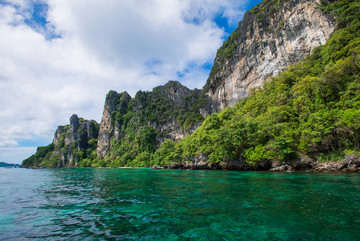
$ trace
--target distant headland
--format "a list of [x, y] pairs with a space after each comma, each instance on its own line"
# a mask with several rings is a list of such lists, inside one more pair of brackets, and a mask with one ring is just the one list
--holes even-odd
[[0, 167], [16, 167], [16, 168], [21, 166], [18, 164], [13, 164], [2, 162], [0, 162]]

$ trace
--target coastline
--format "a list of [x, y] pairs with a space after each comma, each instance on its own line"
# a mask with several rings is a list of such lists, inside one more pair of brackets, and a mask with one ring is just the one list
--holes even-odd
[[[217, 163], [218, 164], [209, 163], [203, 160], [184, 163], [175, 163], [162, 167], [168, 169], [179, 169], [202, 170], [225, 170], [248, 171], [259, 171], [282, 172], [311, 172], [315, 173], [322, 172], [360, 172], [360, 156], [352, 154], [345, 156], [344, 161], [336, 161], [320, 162], [313, 160], [309, 158], [303, 158], [282, 163], [275, 160], [268, 160], [259, 162], [255, 164], [250, 164], [243, 160], [239, 161], [225, 161], [221, 164]], [[163, 168], [161, 167], [153, 166], [153, 169]]]
[[[323, 172], [360, 173], [360, 156], [352, 154], [346, 156], [343, 161], [337, 161], [321, 162], [315, 161], [309, 158], [299, 158], [301, 159], [281, 163], [275, 160], [268, 160], [259, 162], [255, 164], [250, 164], [243, 160], [239, 161], [225, 161], [221, 163], [208, 163], [207, 161], [203, 160], [192, 161], [184, 163], [174, 163], [162, 166], [142, 167], [60, 167], [62, 168], [68, 168], [72, 169], [77, 168], [103, 168], [110, 169], [114, 168], [125, 169], [171, 169], [194, 170], [217, 170], [240, 171], [259, 171], [282, 172], [304, 172], [319, 173]], [[58, 168], [59, 167], [22, 167], [20, 168], [35, 169]]]

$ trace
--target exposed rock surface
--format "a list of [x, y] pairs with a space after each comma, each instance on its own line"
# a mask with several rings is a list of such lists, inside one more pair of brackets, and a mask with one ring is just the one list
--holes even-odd
[[280, 165], [282, 166], [275, 167], [271, 169], [270, 170], [270, 171], [275, 172], [293, 172], [294, 170], [294, 168], [286, 164], [284, 165]]
[[244, 160], [226, 160], [219, 164], [209, 163], [208, 158], [204, 155], [199, 156], [196, 160], [190, 160], [184, 163], [172, 163], [165, 168], [172, 169], [204, 169], [215, 170], [219, 169], [228, 170], [240, 170], [244, 171], [253, 170], [262, 170], [274, 172], [293, 172], [297, 171], [320, 172], [356, 172], [360, 171], [360, 156], [351, 154], [345, 157], [344, 161], [340, 162], [331, 161], [329, 162], [323, 163], [315, 161], [307, 157], [303, 157], [296, 161], [281, 163], [274, 160], [269, 160], [260, 162], [255, 164], [255, 165], [248, 163]]
[[[192, 102], [194, 105], [201, 95], [201, 91], [197, 89], [191, 90], [186, 87], [180, 83], [176, 81], [170, 81], [165, 85], [154, 88], [153, 92], [158, 92], [163, 93], [163, 95], [166, 100], [170, 100], [171, 106], [170, 104], [169, 108], [180, 108], [184, 111], [189, 110]], [[157, 130], [161, 133], [165, 134], [161, 140], [162, 142], [165, 138], [177, 141], [179, 141], [188, 134], [193, 132], [197, 128], [201, 125], [199, 123], [195, 123], [187, 130], [182, 127], [177, 119], [177, 116], [173, 115], [169, 115], [167, 119], [161, 122], [155, 121], [150, 122], [149, 125]], [[190, 102], [186, 103], [187, 99], [191, 99]], [[196, 113], [200, 113], [199, 108]], [[150, 97], [152, 94], [150, 92]]]
[[118, 112], [122, 114], [127, 112], [128, 105], [132, 97], [127, 92], [119, 93], [114, 91], [110, 91], [106, 97], [102, 118], [100, 126], [97, 147], [97, 155], [103, 158], [108, 152], [110, 148], [110, 141], [112, 136], [116, 140], [120, 139], [120, 131], [121, 127], [119, 123], [115, 123], [115, 116], [111, 113]]
[[[100, 128], [95, 121], [86, 121], [74, 115], [70, 118], [70, 125], [64, 126], [59, 126], [55, 133], [53, 143], [45, 152], [47, 156], [35, 157], [33, 162], [35, 166], [44, 158], [55, 160], [60, 159], [56, 166], [61, 167], [75, 167], [79, 158], [85, 159], [92, 150], [96, 148], [96, 155], [92, 159], [104, 159], [116, 144], [118, 144], [131, 133], [135, 133], [143, 127], [148, 127], [157, 131], [156, 137], [157, 147], [166, 139], [177, 141], [196, 130], [200, 125], [201, 121], [209, 114], [214, 113], [234, 104], [248, 95], [250, 89], [259, 87], [271, 76], [276, 76], [290, 65], [301, 60], [311, 53], [316, 47], [326, 42], [336, 27], [330, 16], [325, 15], [316, 6], [321, 0], [298, 0], [270, 1], [264, 2], [245, 14], [237, 29], [218, 51], [210, 76], [203, 90], [191, 90], [175, 81], [171, 81], [165, 85], [154, 88], [153, 91], [139, 91], [133, 99], [127, 92], [119, 93], [111, 90], [106, 97]], [[208, 162], [208, 156], [200, 155], [192, 160], [188, 160], [184, 163], [177, 163], [167, 166], [171, 168], [206, 169], [248, 170], [262, 170], [283, 171], [305, 170], [328, 171], [326, 170], [359, 171], [359, 158], [349, 157], [342, 163], [317, 163], [309, 158], [304, 157], [290, 163], [279, 163], [269, 160], [252, 165], [243, 160], [225, 160], [220, 164], [213, 164]], [[96, 145], [90, 146], [89, 141], [98, 139]]]
[[201, 90], [191, 90], [176, 81], [170, 81], [166, 84], [155, 88], [150, 92], [139, 91], [132, 99], [126, 92], [118, 94], [116, 91], [110, 91], [106, 98], [103, 115], [101, 121], [97, 149], [98, 158], [102, 159], [108, 154], [112, 146], [127, 136], [129, 131], [139, 130], [142, 126], [150, 127], [158, 131], [157, 142], [160, 143], [167, 139], [178, 141], [188, 134], [193, 132], [201, 124], [198, 122], [190, 123], [188, 127], [186, 120], [188, 114], [198, 115], [198, 117], [202, 118], [200, 114], [200, 107], [206, 108], [206, 99], [203, 105], [199, 104], [200, 99], [207, 97], [201, 95]]
[[[83, 158], [86, 153], [84, 153], [89, 146], [89, 141], [92, 139], [97, 139], [98, 135], [98, 131], [99, 127], [97, 122], [93, 120], [85, 120], [81, 118], [79, 119], [77, 115], [75, 114], [70, 117], [70, 125], [64, 126], [59, 126], [55, 133], [53, 142], [54, 146], [54, 154], [58, 154], [60, 157], [60, 161], [57, 166], [60, 167], [76, 167], [79, 158]], [[81, 157], [78, 155], [82, 155]]]
[[[209, 78], [203, 90], [190, 90], [176, 81], [171, 81], [165, 85], [154, 88], [152, 92], [139, 91], [133, 99], [126, 92], [119, 94], [111, 90], [106, 99], [99, 134], [97, 150], [98, 158], [103, 159], [108, 155], [114, 144], [118, 143], [129, 134], [128, 123], [136, 124], [138, 129], [144, 126], [150, 127], [158, 131], [157, 139], [158, 145], [166, 139], [178, 141], [196, 129], [200, 122], [187, 124], [180, 115], [198, 114], [204, 117], [211, 113], [217, 112], [233, 104], [248, 95], [250, 89], [261, 86], [264, 81], [270, 76], [276, 76], [290, 65], [299, 61], [311, 53], [314, 48], [326, 42], [335, 28], [335, 24], [316, 7], [320, 0], [289, 0], [285, 1], [265, 1], [245, 15], [238, 28], [219, 50]], [[268, 165], [253, 167], [244, 161], [238, 162], [229, 161], [224, 163], [218, 168], [233, 169], [266, 169]], [[207, 168], [206, 159], [203, 160], [189, 160], [184, 164], [184, 168]], [[125, 115], [129, 117], [124, 123], [123, 119]], [[161, 106], [159, 110], [156, 106]], [[300, 169], [306, 167], [296, 167]]]
[[[325, 44], [335, 29], [335, 25], [329, 16], [324, 15], [322, 11], [316, 7], [320, 0], [290, 0], [284, 1], [274, 8], [273, 4], [269, 4], [263, 3], [256, 8], [246, 13], [239, 26], [232, 35], [218, 52], [212, 71], [204, 89], [214, 102], [210, 112], [216, 112], [234, 104], [248, 95], [250, 89], [260, 87], [269, 76], [276, 76], [290, 65], [298, 62], [311, 53], [314, 48], [322, 44]], [[260, 9], [268, 9], [263, 11]]]
[[[71, 116], [69, 125], [61, 126], [58, 127], [54, 135], [53, 143], [47, 146], [38, 148], [36, 153], [27, 159], [23, 161], [22, 167], [37, 167], [41, 166], [52, 167], [77, 167], [79, 159], [90, 158], [89, 156], [95, 147], [97, 141], [99, 125], [95, 120], [85, 120], [74, 114]], [[93, 144], [89, 143], [90, 140], [93, 140]]]

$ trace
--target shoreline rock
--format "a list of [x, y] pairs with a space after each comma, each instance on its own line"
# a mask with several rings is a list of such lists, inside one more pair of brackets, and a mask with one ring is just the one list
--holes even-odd
[[[351, 173], [360, 172], [360, 155], [351, 154], [346, 156], [343, 161], [336, 162], [332, 161], [323, 163], [313, 160], [308, 157], [301, 157], [299, 160], [282, 163], [275, 160], [268, 160], [260, 162], [255, 165], [248, 163], [244, 160], [235, 161], [233, 160], [226, 160], [222, 163], [210, 163], [204, 159], [199, 159], [181, 163], [172, 163], [168, 165], [147, 167], [154, 170], [161, 169], [171, 169], [194, 170], [218, 170], [241, 171], [259, 171], [282, 172], [310, 172], [314, 173], [327, 172], [334, 172]], [[32, 169], [40, 169], [45, 167], [39, 167], [36, 166], [32, 167], [25, 167]], [[114, 168], [134, 168], [132, 167], [111, 167]]]
[[331, 161], [323, 163], [313, 160], [308, 157], [301, 157], [299, 160], [295, 161], [286, 162], [282, 163], [275, 160], [268, 160], [260, 162], [254, 165], [250, 164], [243, 160], [233, 161], [235, 160], [225, 160], [222, 164], [216, 163], [209, 163], [206, 159], [190, 161], [183, 163], [172, 163], [163, 167], [166, 169], [179, 169], [202, 170], [226, 170], [249, 171], [259, 171], [282, 172], [295, 172], [302, 171], [318, 173], [319, 172], [360, 172], [360, 156], [353, 154], [346, 156], [343, 161], [335, 162], [336, 161]]

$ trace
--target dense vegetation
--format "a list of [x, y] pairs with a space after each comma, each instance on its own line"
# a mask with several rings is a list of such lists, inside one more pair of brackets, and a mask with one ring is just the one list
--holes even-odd
[[39, 166], [45, 162], [47, 163], [45, 164], [52, 163], [56, 163], [60, 158], [60, 156], [53, 159], [52, 157], [52, 153], [54, 149], [54, 145], [52, 144], [47, 145], [49, 146], [42, 146], [38, 147], [36, 153], [23, 161], [22, 164], [23, 167], [32, 167]]
[[[107, 102], [115, 101], [116, 110], [112, 112], [112, 124], [113, 128], [112, 133], [117, 128], [121, 138], [117, 139], [112, 136], [110, 153], [103, 159], [96, 159], [90, 164], [96, 166], [145, 166], [150, 165], [149, 161], [161, 142], [168, 136], [170, 131], [174, 129], [180, 129], [185, 133], [197, 123], [201, 123], [204, 118], [199, 112], [200, 107], [204, 106], [206, 102], [206, 97], [202, 95], [200, 90], [190, 90], [175, 81], [170, 81], [166, 85], [157, 87], [150, 91], [139, 91], [134, 98], [126, 100], [123, 93], [117, 95], [109, 93]], [[164, 126], [169, 126], [169, 129], [163, 129]]]
[[[201, 156], [211, 163], [219, 163], [229, 160], [245, 159], [248, 163], [256, 163], [265, 160], [276, 160], [281, 162], [297, 159], [304, 156], [321, 161], [340, 160], [348, 153], [360, 152], [360, 0], [340, 0], [338, 1], [323, 1], [319, 7], [327, 14], [334, 17], [337, 22], [337, 29], [326, 44], [315, 49], [310, 56], [264, 84], [261, 88], [252, 91], [249, 97], [239, 102], [233, 107], [229, 107], [219, 113], [210, 115], [204, 120], [198, 111], [209, 104], [206, 96], [199, 90], [192, 91], [172, 80], [166, 85], [155, 88], [150, 92], [139, 91], [133, 99], [126, 93], [118, 94], [112, 91], [107, 95], [106, 102], [115, 106], [111, 114], [112, 127], [108, 134], [112, 136], [110, 152], [104, 159], [97, 157], [96, 150], [97, 140], [94, 133], [92, 138], [77, 138], [65, 145], [65, 139], [70, 135], [69, 126], [61, 127], [61, 137], [58, 143], [38, 148], [36, 154], [25, 160], [22, 166], [59, 166], [59, 160], [71, 155], [71, 166], [149, 166], [191, 161]], [[194, 133], [177, 142], [169, 139], [169, 132], [175, 128], [189, 134], [191, 127], [203, 123]], [[219, 51], [218, 57], [231, 58], [237, 33], [234, 33]], [[251, 12], [256, 16], [262, 11], [269, 11], [283, 2], [278, 0], [266, 0]], [[214, 65], [212, 73], [219, 67]], [[78, 133], [80, 137], [82, 132], [81, 127]]]
[[[94, 121], [87, 121], [82, 118], [77, 118], [77, 115], [75, 118], [79, 125], [72, 124], [58, 127], [56, 134], [59, 137], [54, 137], [57, 141], [46, 146], [38, 147], [36, 153], [23, 161], [22, 166], [25, 167], [72, 167], [86, 165], [96, 158], [96, 154], [97, 138], [93, 138], [98, 136], [99, 125]], [[74, 129], [75, 125], [77, 129]], [[73, 128], [70, 126], [73, 125]]]
[[[243, 19], [239, 24], [239, 26], [228, 38], [218, 50], [216, 56], [215, 62], [213, 67], [209, 75], [209, 79], [213, 79], [218, 72], [223, 69], [226, 62], [231, 62], [240, 58], [235, 53], [240, 50], [238, 45], [246, 39], [248, 34], [254, 33], [258, 27], [259, 31], [266, 34], [273, 33], [277, 38], [281, 38], [284, 36], [279, 35], [280, 30], [284, 28], [284, 17], [281, 11], [283, 4], [285, 0], [264, 0], [256, 6], [246, 13]], [[258, 41], [254, 40], [253, 45], [240, 51], [251, 51], [255, 49], [264, 44], [263, 40], [260, 38]], [[206, 85], [205, 88], [209, 88]]]
[[179, 162], [190, 160], [201, 154], [208, 156], [209, 162], [218, 163], [227, 160], [238, 160], [243, 157], [249, 162], [253, 163], [268, 159], [283, 161], [296, 159], [301, 156], [307, 156], [320, 161], [339, 160], [347, 153], [356, 152], [360, 149], [360, 22], [360, 1], [350, 1], [345, 0], [332, 2], [323, 1], [320, 7], [323, 11], [336, 17], [337, 28], [326, 45], [318, 47], [312, 54], [299, 63], [292, 66], [285, 72], [265, 83], [263, 87], [252, 92], [251, 96], [237, 103], [234, 108], [228, 108], [219, 113], [209, 116], [194, 134], [185, 138], [179, 144], [166, 140], [153, 156], [153, 161], [161, 165], [167, 164], [172, 161]]

